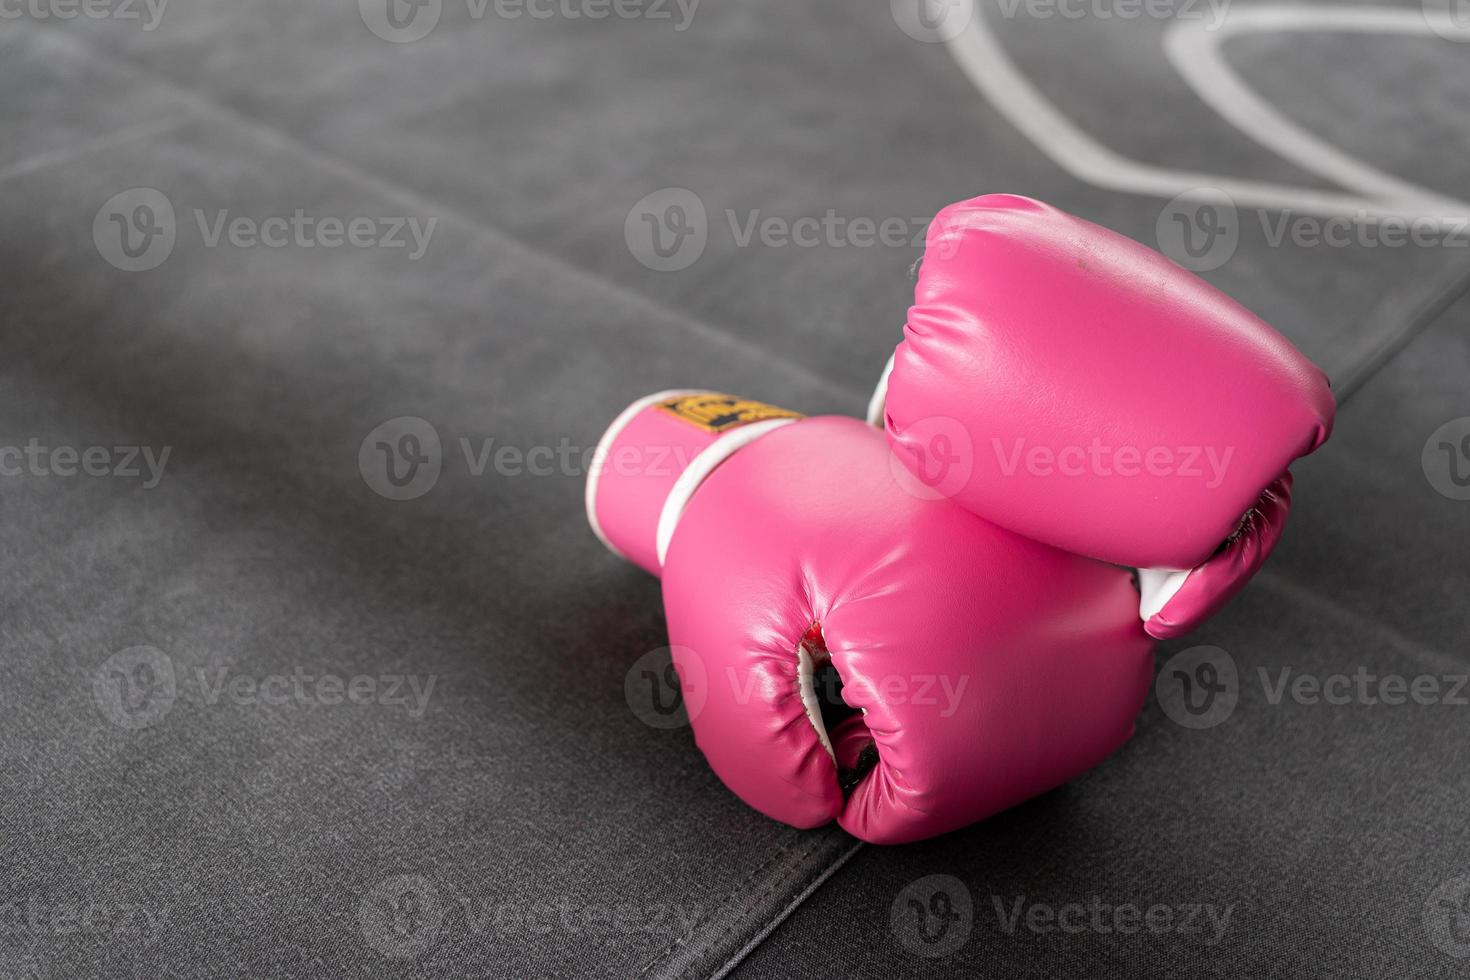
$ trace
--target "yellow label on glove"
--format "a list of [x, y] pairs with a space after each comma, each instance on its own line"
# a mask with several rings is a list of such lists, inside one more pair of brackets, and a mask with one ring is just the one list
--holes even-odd
[[677, 397], [659, 404], [659, 409], [681, 420], [708, 431], [719, 433], [737, 427], [765, 420], [785, 418], [803, 418], [801, 414], [764, 403], [713, 392]]

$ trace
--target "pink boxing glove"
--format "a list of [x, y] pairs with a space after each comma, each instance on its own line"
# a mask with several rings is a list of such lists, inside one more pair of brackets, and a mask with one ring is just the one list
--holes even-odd
[[756, 809], [799, 828], [835, 821], [858, 838], [877, 843], [910, 842], [956, 829], [1064, 783], [1098, 763], [1130, 737], [1152, 675], [1151, 643], [1135, 616], [1138, 598], [1130, 573], [1014, 535], [924, 491], [892, 460], [882, 433], [854, 418], [809, 418], [714, 392], [664, 392], [633, 404], [604, 435], [587, 488], [588, 520], [608, 546], [661, 577], [669, 635], [696, 741], [725, 785]]
[[1336, 406], [1326, 376], [1274, 329], [1199, 278], [1133, 241], [1026, 197], [991, 195], [950, 205], [932, 223], [904, 336], [875, 395], [869, 414], [916, 476], [963, 507], [1024, 536], [1093, 558], [1138, 569], [1146, 630], [1166, 639], [1188, 631], [1218, 610], [1259, 570], [1281, 535], [1290, 505], [1289, 463], [1321, 446], [1330, 433]]

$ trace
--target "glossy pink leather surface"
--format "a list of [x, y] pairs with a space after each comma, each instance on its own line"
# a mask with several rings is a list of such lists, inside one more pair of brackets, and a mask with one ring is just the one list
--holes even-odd
[[[670, 637], [681, 679], [705, 687], [690, 713], [697, 742], [720, 778], [746, 802], [776, 819], [807, 828], [834, 820], [863, 840], [891, 843], [916, 840], [956, 829], [1066, 782], [1098, 763], [1128, 738], [1152, 678], [1151, 642], [1142, 629], [1130, 573], [1022, 538], [939, 499], [920, 499], [899, 486], [882, 433], [854, 419], [821, 416], [771, 431], [730, 457], [699, 487], [675, 532], [664, 565], [663, 588]], [[848, 704], [865, 712], [842, 721], [831, 734], [837, 757], [849, 766], [871, 739], [881, 759], [845, 800], [836, 768], [804, 711], [798, 680], [796, 647], [813, 624], [819, 624]]]
[[593, 508], [597, 525], [610, 544], [628, 560], [657, 576], [660, 572], [656, 549], [656, 532], [664, 502], [682, 472], [699, 452], [715, 441], [717, 434], [677, 419], [652, 404], [639, 411], [605, 444], [605, 456], [596, 462], [599, 468]]
[[[1317, 448], [1330, 434], [1335, 407], [1326, 377], [1279, 333], [1216, 289], [1141, 244], [1028, 198], [995, 194], [951, 205], [932, 224], [915, 296], [889, 381], [885, 424], [900, 457], [912, 461], [930, 449], [923, 442], [936, 425], [965, 434], [972, 472], [951, 494], [960, 505], [1021, 534], [1085, 555], [1134, 567], [1189, 569], [1209, 560], [1294, 459]], [[1263, 561], [1280, 527], [1253, 545]], [[1259, 565], [1228, 560], [1221, 573]]]

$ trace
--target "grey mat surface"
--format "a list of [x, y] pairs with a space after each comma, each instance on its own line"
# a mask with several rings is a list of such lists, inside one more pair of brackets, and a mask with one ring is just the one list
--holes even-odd
[[[200, 1], [167, 8], [155, 31], [121, 18], [0, 21], [0, 258], [0, 447], [44, 447], [50, 455], [0, 479], [0, 778], [0, 977], [83, 976], [1057, 976], [1458, 976], [1457, 878], [1470, 874], [1470, 706], [1304, 705], [1269, 696], [1281, 672], [1453, 677], [1468, 672], [1470, 502], [1455, 499], [1458, 461], [1425, 443], [1470, 410], [1469, 248], [1272, 243], [1273, 211], [1242, 208], [1234, 257], [1203, 273], [1289, 334], [1350, 394], [1329, 447], [1298, 469], [1298, 504], [1283, 546], [1259, 580], [1207, 629], [1158, 653], [1166, 682], [1176, 653], [1217, 646], [1241, 677], [1235, 711], [1210, 729], [1186, 729], [1152, 699], [1128, 748], [1078, 783], [957, 835], [899, 849], [862, 848], [834, 829], [799, 834], [748, 811], [710, 775], [685, 728], [665, 726], [640, 684], [664, 643], [656, 582], [604, 553], [583, 524], [581, 455], [624, 403], [661, 387], [705, 384], [815, 412], [857, 413], [901, 326], [916, 249], [906, 234], [879, 245], [741, 242], [750, 221], [835, 215], [913, 230], [949, 200], [998, 189], [1036, 195], [1155, 246], [1165, 196], [1110, 191], [1079, 180], [1015, 129], [940, 46], [913, 41], [884, 4], [709, 3], [680, 31], [673, 20], [504, 19], [452, 1], [424, 40], [390, 44], [368, 30], [358, 3]], [[1442, 195], [1467, 187], [1464, 47], [1432, 36], [1371, 37], [1326, 32], [1230, 39], [1228, 61], [1283, 114], [1362, 160]], [[1091, 137], [1138, 161], [1310, 188], [1332, 186], [1241, 134], [1182, 85], [1161, 53], [1161, 22], [1017, 17], [986, 7], [987, 22], [1020, 69]], [[1016, 898], [1055, 909], [1075, 903], [1232, 909], [1221, 933], [1006, 930]], [[641, 199], [688, 188], [707, 212], [703, 253], [673, 272], [646, 268], [625, 228]], [[227, 223], [302, 213], [404, 228], [404, 247], [232, 245]], [[432, 490], [396, 501], [373, 457], [381, 423], [405, 415], [425, 420], [442, 446]], [[926, 942], [906, 915], [932, 874], [961, 881], [973, 904], [966, 932]], [[126, 256], [121, 226], [172, 230]], [[107, 476], [74, 473], [88, 449]], [[567, 449], [539, 471], [527, 452]]]

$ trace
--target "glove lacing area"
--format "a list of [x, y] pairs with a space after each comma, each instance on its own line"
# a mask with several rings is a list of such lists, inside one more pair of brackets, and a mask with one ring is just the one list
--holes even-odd
[[[1136, 569], [1137, 583], [1141, 592], [1140, 611], [1151, 635], [1163, 640], [1188, 631], [1221, 608], [1227, 600], [1238, 592], [1261, 567], [1274, 548], [1284, 526], [1291, 502], [1292, 476], [1288, 470], [1266, 487], [1252, 506], [1248, 508], [1231, 532], [1207, 559], [1191, 569]], [[1169, 606], [1187, 586], [1204, 589], [1183, 605]], [[1165, 613], [1166, 606], [1171, 608], [1166, 622], [1154, 619]], [[1195, 583], [1190, 583], [1191, 576], [1196, 576]]]
[[845, 800], [878, 763], [880, 758], [875, 742], [870, 738], [864, 742], [861, 749], [848, 761], [849, 752], [844, 752], [842, 758], [835, 752], [830, 735], [844, 721], [860, 714], [860, 710], [847, 704], [842, 696], [843, 682], [833, 663], [819, 622], [813, 622], [796, 645], [799, 689], [806, 715], [824, 748], [837, 766], [839, 787]]

